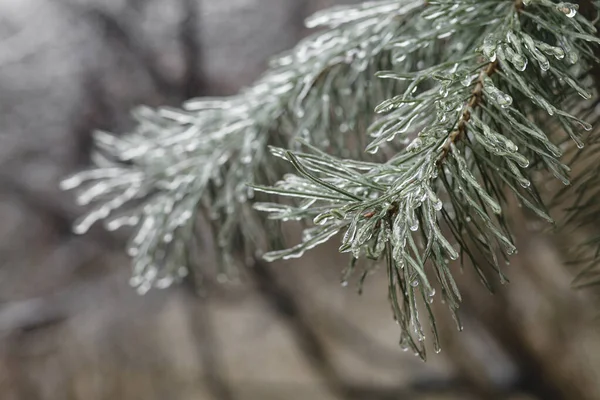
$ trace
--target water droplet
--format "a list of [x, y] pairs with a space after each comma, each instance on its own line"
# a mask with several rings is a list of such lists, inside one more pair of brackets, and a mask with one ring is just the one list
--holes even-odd
[[416, 138], [406, 147], [406, 151], [410, 152], [419, 150], [423, 144], [422, 140], [420, 138]]
[[491, 79], [487, 78], [484, 82], [484, 91], [488, 97], [502, 108], [506, 108], [512, 104], [513, 100], [511, 96], [503, 92], [495, 87]]
[[82, 179], [78, 176], [77, 175], [61, 181], [59, 185], [62, 190], [69, 190], [77, 187], [82, 183]]
[[473, 75], [468, 73], [461, 79], [461, 84], [466, 87], [470, 86], [473, 80]]
[[485, 57], [491, 62], [497, 61], [496, 60], [496, 54], [497, 42], [493, 35], [488, 35], [484, 40], [482, 48], [482, 51]]
[[136, 290], [139, 295], [144, 295], [150, 290], [151, 286], [151, 285], [148, 281], [142, 283], [142, 284], [138, 286]]
[[560, 3], [555, 6], [557, 10], [563, 13], [569, 18], [573, 18], [576, 14], [579, 6], [575, 4], [563, 2]]
[[419, 285], [419, 281], [415, 279], [415, 280], [412, 281], [411, 284], [412, 287], [418, 287]]
[[343, 280], [341, 283], [342, 288], [343, 287], [347, 287], [349, 283], [348, 282], [347, 280]]
[[409, 348], [410, 346], [408, 338], [406, 334], [402, 332], [399, 344], [402, 350], [406, 352]]
[[439, 94], [443, 97], [447, 97], [449, 93], [449, 86], [447, 85], [442, 85], [441, 87], [440, 85]]
[[584, 130], [589, 131], [591, 131], [593, 127], [592, 126], [592, 125], [584, 121], [579, 121], [580, 125], [582, 126]]
[[500, 94], [496, 96], [496, 101], [502, 108], [506, 108], [511, 105], [513, 100], [512, 97], [506, 94]]
[[528, 64], [528, 59], [518, 54], [516, 54], [512, 57], [511, 61], [517, 70], [521, 71], [525, 71], [526, 68]]

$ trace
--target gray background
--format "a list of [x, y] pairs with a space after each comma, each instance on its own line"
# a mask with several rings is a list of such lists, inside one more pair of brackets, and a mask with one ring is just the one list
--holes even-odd
[[466, 303], [461, 310], [467, 331], [458, 334], [442, 305], [437, 303], [445, 350], [425, 363], [398, 348], [398, 331], [386, 300], [387, 283], [383, 270], [368, 279], [363, 296], [356, 294], [356, 282], [343, 289], [338, 280], [347, 260], [335, 252], [335, 244], [314, 251], [299, 260], [277, 264], [261, 272], [249, 274], [240, 284], [217, 285], [210, 273], [204, 283], [204, 297], [198, 297], [185, 285], [139, 297], [128, 285], [128, 261], [122, 250], [125, 236], [96, 229], [82, 238], [71, 234], [70, 222], [83, 211], [74, 205], [71, 195], [57, 190], [59, 179], [89, 163], [90, 134], [95, 128], [124, 133], [132, 124], [127, 111], [136, 105], [176, 105], [188, 97], [232, 93], [259, 76], [268, 57], [291, 46], [307, 33], [301, 22], [308, 14], [334, 1], [303, 0], [0, 0], [0, 400], [136, 399], [599, 399], [600, 356], [596, 291], [574, 291], [568, 286], [573, 272], [561, 263], [561, 249], [578, 238], [545, 236], [534, 222], [515, 217], [521, 253], [507, 270], [513, 283], [492, 296], [485, 292], [470, 269], [459, 280]]

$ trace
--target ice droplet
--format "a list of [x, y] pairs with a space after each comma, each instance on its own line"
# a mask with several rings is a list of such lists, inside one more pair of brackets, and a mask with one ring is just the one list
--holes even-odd
[[[589, 131], [591, 131], [593, 127], [591, 124], [584, 121], [578, 121], [584, 130]], [[580, 147], [581, 148], [584, 146]]]
[[378, 152], [379, 148], [380, 147], [376, 146], [374, 147], [369, 149], [366, 151], [370, 154], [376, 154]]
[[579, 7], [578, 5], [571, 3], [562, 2], [558, 4], [557, 3], [556, 8], [557, 10], [563, 13], [569, 18], [573, 18], [576, 14]]
[[422, 144], [423, 144], [421, 139], [420, 138], [416, 138], [406, 147], [406, 151], [410, 152], [414, 151], [418, 151], [421, 148]]
[[518, 54], [515, 54], [511, 60], [513, 65], [520, 71], [525, 71], [526, 68], [528, 64], [528, 59]]
[[77, 187], [82, 183], [82, 179], [78, 176], [76, 175], [61, 181], [59, 185], [60, 185], [60, 189], [65, 190], [69, 190]]
[[406, 352], [409, 348], [410, 347], [408, 338], [406, 334], [404, 333], [401, 334], [400, 342], [399, 344], [402, 350]]
[[443, 97], [447, 97], [449, 93], [449, 86], [447, 85], [442, 85], [441, 87], [440, 85], [439, 94]]
[[531, 182], [529, 180], [525, 179], [526, 180], [520, 180], [520, 184], [523, 188], [527, 188], [531, 186]]
[[138, 286], [136, 290], [139, 295], [144, 295], [150, 290], [151, 286], [152, 285], [148, 282], [144, 282], [139, 286]]
[[497, 104], [502, 108], [507, 108], [512, 104], [513, 100], [511, 96], [503, 92], [494, 86], [490, 79], [486, 79], [484, 86], [484, 91], [490, 98], [493, 101]]
[[491, 62], [497, 61], [496, 60], [496, 53], [497, 43], [493, 35], [488, 35], [484, 40], [482, 48], [482, 51], [485, 57]]
[[470, 86], [473, 81], [473, 74], [470, 74], [468, 73], [464, 75], [461, 80], [461, 84], [465, 87], [466, 87]]

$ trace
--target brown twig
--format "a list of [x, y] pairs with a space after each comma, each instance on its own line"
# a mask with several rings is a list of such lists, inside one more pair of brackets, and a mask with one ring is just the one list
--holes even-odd
[[[498, 70], [499, 66], [498, 60], [489, 63], [482, 69], [468, 102], [457, 125], [456, 129], [450, 133], [443, 147], [442, 153], [438, 159], [438, 165], [440, 165], [447, 156], [450, 150], [451, 146], [463, 137], [467, 129], [467, 125], [471, 118], [471, 111], [478, 107], [481, 104], [484, 81], [486, 77], [490, 77]], [[518, 13], [523, 8], [523, 4], [522, 0], [515, 0], [515, 8]]]
[[445, 159], [449, 152], [452, 144], [460, 140], [465, 133], [467, 128], [467, 125], [471, 118], [471, 111], [481, 105], [484, 82], [485, 78], [493, 75], [499, 66], [497, 60], [489, 63], [481, 72], [467, 104], [463, 111], [463, 112], [455, 130], [450, 133], [443, 148], [442, 153], [438, 159], [438, 165]]

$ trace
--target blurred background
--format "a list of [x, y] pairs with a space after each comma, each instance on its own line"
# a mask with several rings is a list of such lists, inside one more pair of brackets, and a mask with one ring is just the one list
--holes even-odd
[[436, 299], [444, 350], [424, 363], [398, 346], [399, 330], [392, 320], [384, 270], [368, 278], [362, 295], [358, 296], [356, 280], [343, 288], [339, 279], [348, 259], [337, 254], [335, 243], [311, 252], [300, 260], [261, 266], [247, 273], [241, 283], [220, 284], [210, 272], [210, 253], [205, 259], [207, 273], [199, 293], [186, 284], [140, 297], [129, 286], [129, 261], [123, 251], [125, 233], [107, 233], [98, 227], [82, 238], [71, 233], [70, 224], [82, 210], [75, 206], [71, 194], [58, 191], [59, 179], [88, 165], [93, 129], [125, 132], [132, 125], [127, 112], [136, 105], [175, 105], [192, 96], [229, 94], [252, 82], [262, 71], [269, 56], [288, 48], [307, 34], [302, 20], [314, 11], [337, 3], [331, 0], [0, 0], [0, 400], [123, 400], [414, 399], [502, 399], [585, 400], [600, 399], [600, 338], [597, 290], [572, 290], [573, 268], [565, 266], [563, 252], [576, 238], [538, 233], [540, 227], [524, 218], [514, 218], [521, 252], [505, 270], [512, 282], [489, 295], [470, 270], [457, 274], [465, 302], [460, 311], [466, 329], [461, 333]]

